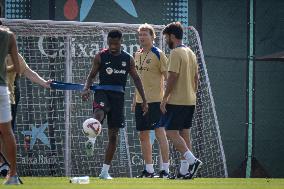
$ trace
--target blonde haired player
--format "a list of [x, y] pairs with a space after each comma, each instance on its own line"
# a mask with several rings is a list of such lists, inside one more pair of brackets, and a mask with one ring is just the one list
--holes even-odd
[[138, 30], [140, 44], [142, 48], [135, 53], [135, 65], [144, 87], [146, 97], [149, 107], [147, 114], [144, 115], [141, 106], [142, 100], [140, 96], [136, 90], [133, 102], [132, 109], [135, 112], [136, 128], [139, 132], [139, 138], [140, 138], [142, 154], [145, 161], [145, 169], [141, 172], [143, 173], [137, 177], [140, 178], [150, 178], [154, 177], [154, 171], [152, 159], [152, 146], [150, 140], [150, 130], [155, 130], [155, 134], [159, 144], [161, 152], [162, 160], [163, 161], [159, 175], [160, 178], [168, 178], [169, 174], [169, 147], [164, 127], [162, 127], [159, 123], [161, 115], [160, 107], [160, 103], [163, 97], [164, 79], [166, 78], [167, 66], [167, 59], [165, 55], [161, 50], [154, 46], [154, 40], [156, 36], [154, 29], [151, 25], [147, 24], [141, 24]]

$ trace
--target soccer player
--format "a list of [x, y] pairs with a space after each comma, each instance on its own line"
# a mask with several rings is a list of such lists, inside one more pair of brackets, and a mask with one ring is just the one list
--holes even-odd
[[[20, 70], [17, 55], [18, 50], [17, 49], [16, 40], [14, 34], [6, 27], [0, 25], [0, 42], [1, 40], [0, 47], [0, 131], [1, 135], [0, 136], [2, 140], [5, 150], [7, 159], [10, 164], [10, 168], [9, 175], [8, 179], [6, 180], [4, 184], [11, 185], [16, 185], [20, 184], [20, 181], [16, 171], [16, 143], [15, 138], [12, 131], [11, 124], [11, 111], [7, 85], [6, 76], [6, 70], [5, 59], [8, 53], [11, 53], [12, 58], [14, 67], [16, 72], [19, 73]], [[2, 10], [0, 5], [0, 16]]]
[[[11, 123], [13, 132], [15, 129], [15, 123], [17, 110], [17, 106], [19, 102], [20, 97], [18, 82], [17, 80], [19, 79], [18, 75], [15, 71], [12, 59], [12, 57], [9, 53], [5, 60], [6, 67], [7, 73], [7, 81], [8, 89], [10, 93], [9, 95], [11, 106], [12, 119]], [[32, 81], [39, 84], [44, 87], [46, 88], [50, 88], [50, 83], [53, 81], [51, 80], [46, 81], [35, 72], [29, 68], [24, 59], [20, 54], [18, 54], [18, 58], [20, 69], [20, 73]], [[8, 162], [5, 162], [5, 159], [3, 154], [1, 150], [1, 143], [0, 146], [0, 175], [1, 175], [5, 177], [9, 168]]]
[[108, 33], [107, 40], [109, 48], [103, 50], [97, 54], [96, 54], [92, 64], [92, 68], [87, 78], [82, 95], [83, 100], [85, 100], [89, 97], [90, 91], [89, 89], [98, 72], [99, 74], [99, 86], [100, 90], [95, 90], [93, 108], [94, 116], [98, 121], [102, 122], [107, 115], [108, 131], [108, 145], [106, 149], [104, 163], [99, 177], [102, 179], [112, 179], [108, 172], [116, 149], [119, 128], [124, 128], [124, 90], [126, 85], [128, 72], [133, 79], [135, 85], [142, 98], [142, 104], [141, 104], [143, 112], [146, 113], [148, 108], [141, 80], [136, 71], [133, 57], [126, 52], [121, 50], [122, 34], [119, 30], [113, 30]]
[[198, 65], [196, 61], [196, 56], [190, 48], [185, 46], [182, 42], [183, 34], [183, 30], [182, 25], [177, 21], [166, 26], [163, 31], [166, 42], [171, 50], [168, 65], [168, 75], [166, 88], [164, 96], [160, 106], [161, 110], [164, 114], [161, 119], [161, 124], [165, 126], [166, 128], [167, 137], [172, 141], [174, 146], [183, 156], [179, 173], [176, 178], [190, 179], [194, 176], [202, 164], [202, 162], [194, 156], [187, 146], [186, 140], [189, 140], [189, 134], [196, 103], [196, 96], [198, 84]]
[[162, 99], [163, 95], [164, 87], [164, 79], [166, 79], [167, 67], [167, 59], [164, 53], [159, 49], [153, 45], [155, 37], [156, 37], [154, 29], [151, 25], [147, 24], [143, 24], [138, 28], [139, 37], [139, 41], [142, 49], [135, 53], [135, 65], [142, 82], [145, 91], [146, 99], [148, 103], [149, 108], [147, 114], [143, 115], [144, 112], [142, 111], [141, 104], [143, 102], [141, 97], [136, 90], [132, 106], [132, 111], [135, 111], [136, 124], [136, 128], [139, 132], [139, 138], [140, 138], [142, 154], [145, 161], [145, 170], [143, 170], [141, 175], [138, 176], [138, 178], [149, 178], [154, 177], [154, 171], [152, 157], [152, 146], [150, 140], [150, 130], [155, 130], [155, 134], [159, 144], [163, 163], [159, 175], [160, 178], [168, 178], [169, 174], [169, 148], [168, 141], [166, 135], [165, 129], [159, 125], [159, 122], [162, 114], [160, 110], [160, 103]]

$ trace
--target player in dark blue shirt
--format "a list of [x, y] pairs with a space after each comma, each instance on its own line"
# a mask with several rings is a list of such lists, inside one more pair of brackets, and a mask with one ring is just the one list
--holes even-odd
[[113, 30], [108, 33], [107, 40], [109, 48], [101, 51], [94, 57], [92, 68], [87, 78], [82, 95], [83, 100], [87, 100], [90, 94], [90, 87], [93, 83], [95, 77], [99, 72], [99, 90], [96, 90], [94, 96], [93, 110], [94, 114], [94, 118], [101, 122], [102, 122], [107, 115], [108, 131], [108, 137], [109, 141], [106, 149], [104, 162], [100, 176], [101, 179], [112, 179], [108, 172], [114, 154], [116, 149], [119, 128], [124, 128], [124, 90], [126, 85], [128, 73], [131, 76], [137, 89], [143, 99], [142, 108], [145, 113], [147, 112], [148, 108], [141, 80], [136, 71], [133, 57], [125, 51], [121, 50], [122, 34], [119, 30]]

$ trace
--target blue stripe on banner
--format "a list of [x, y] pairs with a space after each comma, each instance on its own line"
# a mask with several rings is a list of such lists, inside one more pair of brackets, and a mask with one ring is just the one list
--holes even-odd
[[[52, 89], [63, 90], [75, 90], [82, 91], [84, 87], [84, 84], [68, 83], [56, 81], [53, 81], [50, 85], [50, 86]], [[114, 85], [92, 85], [89, 89], [94, 91], [97, 90], [106, 90], [111, 91], [120, 92], [124, 93], [124, 88], [122, 86]]]

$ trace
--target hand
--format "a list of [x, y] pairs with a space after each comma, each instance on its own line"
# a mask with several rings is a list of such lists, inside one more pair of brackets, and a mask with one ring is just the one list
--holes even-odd
[[167, 100], [165, 100], [163, 99], [160, 105], [160, 109], [163, 114], [165, 114], [167, 112], [166, 109]]
[[143, 116], [146, 115], [147, 111], [148, 113], [148, 105], [146, 101], [143, 101], [142, 106], [142, 111], [144, 112], [143, 115]]
[[49, 80], [45, 82], [44, 87], [46, 88], [50, 88], [50, 84], [54, 81], [51, 79], [49, 79]]
[[82, 99], [83, 101], [87, 101], [89, 97], [90, 93], [90, 90], [88, 89], [84, 89], [82, 93], [81, 92]]

